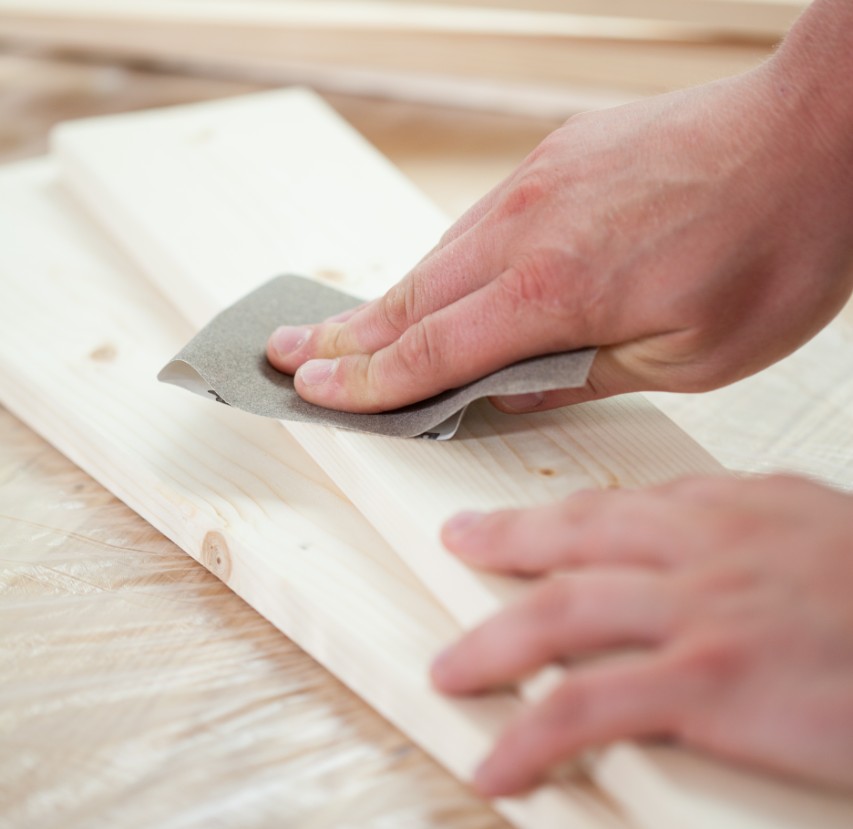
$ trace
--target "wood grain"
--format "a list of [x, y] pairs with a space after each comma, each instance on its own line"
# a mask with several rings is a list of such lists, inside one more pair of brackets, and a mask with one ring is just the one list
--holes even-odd
[[225, 829], [260, 829], [271, 824], [329, 829], [386, 825], [465, 829], [499, 829], [505, 822], [225, 585], [9, 413], [0, 409], [0, 743], [0, 825], [26, 829], [59, 825], [72, 829], [110, 825], [133, 829], [153, 826], [218, 827]]
[[[499, 732], [519, 709], [520, 701], [508, 694], [468, 702], [446, 699], [429, 688], [427, 667], [434, 654], [459, 631], [379, 537], [278, 426], [198, 401], [199, 407], [188, 405], [154, 380], [160, 356], [173, 350], [186, 328], [162, 299], [109, 243], [91, 229], [55, 187], [53, 169], [44, 162], [6, 170], [0, 178], [0, 276], [11, 292], [0, 313], [10, 347], [2, 352], [2, 400], [66, 454], [219, 577], [261, 613], [457, 775], [466, 779]], [[527, 797], [502, 800], [495, 807], [521, 827], [577, 825], [615, 829], [626, 825], [592, 788], [575, 781], [542, 787]], [[61, 353], [45, 347], [55, 330], [63, 333]]]
[[632, 19], [655, 20], [684, 23], [724, 35], [735, 35], [774, 39], [782, 36], [808, 4], [808, 0], [641, 0], [530, 0], [431, 0], [431, 4], [476, 6], [545, 11], [596, 16], [611, 16]]
[[[57, 138], [67, 180], [92, 212], [122, 240], [157, 282], [195, 322], [224, 306], [226, 298], [248, 287], [244, 278], [237, 279], [226, 260], [232, 250], [278, 250], [281, 271], [293, 269], [283, 237], [301, 244], [322, 226], [331, 239], [345, 227], [349, 237], [357, 226], [363, 250], [350, 250], [354, 285], [381, 291], [398, 273], [397, 264], [411, 240], [410, 223], [428, 227], [433, 220], [420, 199], [407, 197], [397, 176], [304, 92], [259, 97], [232, 104], [202, 107], [166, 114], [158, 125], [155, 116], [68, 127]], [[605, 402], [531, 418], [506, 418], [481, 407], [460, 440], [439, 446], [428, 442], [394, 441], [307, 426], [288, 427], [451, 612], [467, 626], [507, 601], [509, 583], [476, 575], [443, 552], [435, 540], [439, 523], [456, 509], [538, 504], [583, 486], [637, 485], [687, 472], [719, 472], [719, 467], [647, 403], [637, 399]], [[701, 825], [710, 798], [733, 827], [821, 825], [842, 827], [853, 817], [853, 803], [743, 773], [672, 750], [649, 751], [622, 744], [603, 753], [592, 772], [641, 826]], [[263, 193], [260, 170], [287, 175], [290, 194], [301, 193], [301, 216], [282, 211], [275, 186]], [[185, 140], [204, 128], [212, 146], [232, 147], [233, 157], [217, 151], [206, 166], [199, 146]], [[334, 206], [327, 216], [309, 209], [314, 202], [329, 203], [318, 187], [323, 175], [333, 182]], [[144, 174], [129, 164], [139, 140], [149, 154]], [[316, 247], [311, 274], [323, 278], [328, 245]], [[256, 223], [242, 223], [231, 205], [244, 206], [250, 193]], [[365, 269], [359, 264], [379, 250], [392, 266]], [[380, 207], [362, 203], [361, 182], [369, 180]], [[194, 243], [208, 221], [220, 230], [201, 247]], [[395, 213], [377, 224], [373, 209], [387, 210], [386, 202], [395, 204]], [[263, 228], [268, 222], [280, 229], [275, 243]], [[787, 804], [782, 813], [774, 804], [773, 791]], [[307, 246], [297, 252], [305, 269]], [[215, 202], [207, 193], [229, 194]], [[277, 154], [264, 156], [267, 141]], [[296, 172], [285, 159], [299, 159]], [[277, 133], [276, 124], [292, 125]]]
[[[356, 826], [376, 826], [386, 815], [398, 825], [480, 828], [504, 825], [484, 807], [468, 800], [446, 774], [424, 771], [410, 742], [395, 740], [394, 731], [305, 655], [291, 657], [289, 642], [174, 546], [151, 567], [149, 539], [161, 537], [127, 508], [97, 509], [113, 497], [8, 415], [0, 415], [0, 512], [34, 522], [5, 524], [0, 546], [13, 571], [0, 570], [3, 589], [21, 570], [22, 557], [77, 571], [63, 601], [68, 613], [56, 618], [63, 645], [36, 651], [29, 643], [52, 632], [44, 616], [54, 594], [53, 574], [45, 571], [0, 595], [1, 631], [15, 630], [14, 639], [3, 637], [2, 657], [13, 661], [28, 685], [6, 709], [4, 736], [16, 733], [42, 770], [14, 792], [0, 786], [0, 803], [15, 803], [15, 826], [45, 826], [46, 792], [58, 797], [66, 825], [90, 827], [101, 809], [125, 802], [121, 825], [149, 826], [146, 815], [183, 817], [185, 826], [209, 826], [209, 815], [197, 815], [198, 803], [231, 785], [214, 803], [233, 803], [247, 787], [254, 795], [238, 814], [225, 808], [216, 817], [225, 826], [262, 826], [296, 808], [308, 825], [332, 829], [345, 815]], [[847, 487], [853, 486], [849, 393], [850, 338], [839, 321], [802, 352], [736, 388], [703, 395], [653, 397], [656, 403], [729, 466], [739, 469], [797, 468]], [[448, 212], [457, 213], [504, 175], [553, 125], [540, 122], [374, 100], [336, 97], [334, 104]], [[47, 130], [57, 119], [250, 91], [248, 85], [57, 59], [0, 55], [0, 159], [44, 151]], [[162, 682], [142, 680], [138, 693], [103, 709], [96, 702], [75, 708], [76, 725], [20, 719], [33, 699], [58, 712], [70, 689], [85, 681], [110, 686], [124, 666], [114, 645], [129, 616], [134, 623], [132, 660]], [[110, 735], [118, 722], [137, 723], [150, 771], [117, 779], [112, 758], [124, 744], [123, 734]], [[240, 664], [256, 684], [212, 693], [199, 677], [194, 652], [224, 685], [232, 664]], [[176, 717], [203, 723], [195, 730], [161, 726], [169, 713], [155, 723], [148, 743], [148, 712], [162, 710], [151, 701], [169, 694], [174, 687]], [[91, 676], [65, 661], [68, 623], [98, 641], [83, 661]], [[253, 671], [260, 659], [278, 662], [271, 690]], [[206, 615], [195, 636], [189, 635], [201, 602], [182, 595], [200, 584]], [[315, 746], [297, 727], [301, 718], [313, 735], [325, 727], [336, 741]], [[144, 549], [143, 554], [119, 546], [102, 580], [94, 579], [111, 543]], [[229, 646], [261, 633], [266, 638], [229, 658]], [[171, 639], [157, 621], [166, 603], [173, 609]], [[73, 757], [89, 787], [77, 786], [63, 757]], [[147, 595], [157, 604], [139, 620], [131, 612]], [[257, 704], [272, 710], [250, 721], [241, 713]], [[168, 689], [163, 680], [177, 664], [185, 669]], [[231, 720], [211, 697], [230, 699]], [[70, 533], [96, 538], [96, 544], [77, 543]], [[351, 741], [343, 724], [358, 722]], [[182, 592], [181, 599], [169, 602], [172, 586]], [[118, 591], [132, 595], [120, 602], [109, 597]], [[3, 764], [0, 780], [13, 779]], [[294, 671], [307, 680], [292, 684]], [[342, 765], [351, 748], [352, 764]], [[295, 774], [300, 785], [286, 785]], [[376, 778], [393, 767], [393, 776]], [[85, 578], [100, 589], [88, 590]]]
[[725, 388], [702, 395], [653, 394], [650, 398], [727, 466], [738, 471], [752, 473], [793, 472], [810, 476], [842, 489], [853, 490], [853, 305], [849, 305], [839, 318], [793, 355], [756, 375]]
[[[300, 273], [342, 285], [355, 294], [374, 297], [399, 279], [439, 237], [447, 221], [368, 145], [314, 96], [299, 90], [258, 95], [229, 102], [62, 127], [55, 141], [65, 180], [95, 217], [118, 239], [185, 316], [198, 326], [277, 271]], [[458, 509], [488, 509], [546, 503], [584, 487], [635, 486], [698, 471], [721, 472], [713, 459], [638, 396], [521, 418], [502, 415], [481, 404], [470, 412], [458, 439], [438, 447], [420, 441], [396, 441], [293, 423], [287, 428], [341, 487], [458, 620], [468, 626], [495, 612], [516, 590], [516, 582], [478, 575], [443, 550], [437, 540], [440, 524]]]

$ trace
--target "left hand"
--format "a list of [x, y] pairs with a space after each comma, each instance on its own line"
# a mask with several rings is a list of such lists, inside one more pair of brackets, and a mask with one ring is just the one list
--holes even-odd
[[475, 777], [475, 787], [487, 797], [510, 795], [536, 784], [552, 766], [589, 747], [622, 738], [666, 736], [722, 756], [834, 786], [853, 788], [853, 497], [802, 479], [780, 476], [763, 479], [692, 478], [648, 490], [584, 492], [549, 507], [484, 515], [463, 514], [445, 525], [443, 540], [452, 551], [478, 568], [535, 575], [562, 570], [533, 589], [527, 598], [470, 632], [436, 661], [432, 675], [437, 688], [451, 694], [475, 693], [520, 680], [546, 664], [594, 651], [604, 657], [571, 665], [563, 682], [546, 699], [532, 706], [506, 731]]

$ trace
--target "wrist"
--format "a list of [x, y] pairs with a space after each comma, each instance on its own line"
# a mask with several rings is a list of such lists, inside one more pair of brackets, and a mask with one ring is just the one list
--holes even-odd
[[805, 158], [816, 156], [825, 160], [836, 180], [841, 179], [849, 189], [853, 201], [853, 87], [849, 81], [853, 76], [853, 4], [843, 0], [817, 0], [796, 23], [776, 54], [762, 69], [766, 73], [767, 90], [773, 108], [782, 114], [786, 124], [803, 137], [803, 145], [800, 149]]

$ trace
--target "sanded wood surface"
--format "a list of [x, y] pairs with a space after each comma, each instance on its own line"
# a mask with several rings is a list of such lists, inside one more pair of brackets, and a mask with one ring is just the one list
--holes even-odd
[[[296, 269], [366, 291], [386, 288], [414, 240], [409, 222], [426, 228], [433, 219], [421, 200], [405, 187], [399, 176], [313, 98], [298, 90], [140, 117], [103, 120], [65, 127], [57, 138], [65, 179], [82, 202], [147, 269], [149, 276], [195, 321], [206, 303], [212, 311], [255, 284], [252, 269], [276, 258], [284, 271]], [[486, 509], [548, 501], [581, 487], [631, 486], [688, 473], [720, 472], [711, 459], [640, 398], [589, 404], [541, 416], [509, 418], [483, 408], [474, 412], [459, 438], [447, 444], [391, 440], [288, 423], [289, 430], [351, 498], [444, 605], [466, 626], [506, 602], [508, 581], [482, 577], [447, 555], [435, 541], [440, 522], [458, 508]], [[651, 753], [628, 745], [605, 751], [592, 765], [593, 775], [640, 825], [652, 827], [700, 825], [707, 814], [726, 815], [729, 827], [846, 826], [853, 818], [853, 802], [801, 787], [792, 787], [715, 764], [668, 749]], [[254, 252], [245, 272], [236, 273], [229, 257], [243, 249]], [[282, 181], [301, 208], [295, 212], [278, 198]], [[330, 258], [342, 252], [353, 270], [329, 268]], [[363, 205], [361, 195], [366, 180], [380, 200]], [[320, 212], [325, 186], [335, 193], [334, 206]], [[144, 145], [147, 159], [139, 168], [131, 163]], [[251, 226], [240, 220], [249, 206], [255, 219]], [[312, 245], [319, 226], [325, 231], [323, 244]], [[388, 216], [386, 202], [396, 205], [396, 213]]]
[[[276, 272], [305, 274], [367, 298], [379, 295], [410, 269], [436, 242], [449, 221], [315, 95], [300, 89], [146, 114], [68, 124], [59, 129], [54, 144], [65, 184], [197, 328]], [[723, 471], [711, 457], [640, 397], [629, 397], [524, 417], [503, 416], [484, 403], [471, 409], [456, 440], [437, 446], [421, 441], [391, 440], [302, 424], [285, 425], [451, 612], [466, 626], [484, 618], [517, 592], [513, 580], [482, 576], [443, 550], [437, 540], [440, 524], [458, 509], [490, 509], [546, 503], [581, 488], [643, 485], [690, 473]]]
[[0, 677], [0, 826], [14, 829], [179, 826], [253, 828], [273, 825], [336, 829], [341, 826], [395, 826], [497, 829], [505, 823], [363, 702], [201, 566], [6, 411], [0, 410]]
[[[13, 755], [0, 750], [0, 826], [31, 829], [56, 825], [58, 810], [67, 826], [221, 826], [297, 825], [315, 828], [400, 826], [496, 829], [506, 823], [306, 655], [190, 558], [9, 414], [0, 414], [0, 514], [4, 515], [0, 572], [0, 612], [2, 616], [3, 744], [21, 747]], [[457, 212], [514, 166], [557, 122], [527, 120], [337, 96], [333, 103], [450, 212]], [[49, 127], [63, 119], [251, 92], [252, 85], [31, 55], [0, 54], [0, 159], [19, 159], [45, 151]]]
[[[180, 637], [168, 641], [156, 618], [133, 616], [133, 654], [146, 672], [166, 670], [158, 657], [163, 640], [170, 644], [162, 659], [186, 672], [175, 693], [150, 685], [113, 699], [107, 710], [76, 697], [76, 720], [44, 725], [34, 718], [19, 726], [40, 774], [30, 773], [14, 793], [18, 820], [14, 826], [45, 826], [55, 796], [68, 825], [96, 826], [89, 817], [125, 803], [121, 825], [149, 825], [146, 815], [183, 821], [181, 826], [210, 826], [212, 814], [197, 811], [201, 794], [210, 799], [230, 779], [235, 785], [214, 804], [249, 788], [255, 796], [241, 800], [239, 818], [227, 809], [214, 814], [222, 825], [261, 826], [285, 814], [262, 762], [252, 767], [241, 735], [249, 733], [277, 776], [278, 764], [291, 757], [299, 785], [286, 789], [290, 808], [301, 790], [312, 803], [303, 814], [306, 826], [338, 826], [342, 815], [355, 826], [386, 826], [383, 815], [392, 815], [392, 825], [471, 827], [503, 825], [501, 820], [422, 770], [410, 742], [397, 743], [392, 730], [322, 671], [311, 672], [312, 659], [288, 655], [282, 673], [298, 671], [326, 677], [326, 684], [287, 685], [297, 699], [259, 694], [274, 713], [251, 721], [251, 688], [233, 689], [233, 677], [220, 679], [225, 690], [209, 691], [191, 655], [200, 650], [209, 675], [229, 674], [231, 653], [245, 654], [222, 624], [241, 626], [240, 602], [174, 546], [163, 564], [162, 585], [146, 557], [160, 549], [145, 521], [121, 506], [22, 425], [2, 417], [0, 512], [20, 518], [6, 534], [13, 553], [4, 545], [0, 612], [16, 625], [16, 636], [3, 638], [3, 662], [30, 678], [14, 699], [26, 711], [42, 700], [50, 711], [90, 677], [80, 673], [91, 665], [94, 686], [113, 683], [109, 667], [123, 638], [103, 618], [128, 619], [116, 606], [137, 606], [140, 595], [171, 596], [172, 586], [192, 593], [192, 585], [205, 584], [202, 628], [174, 663], [169, 655]], [[840, 321], [798, 354], [738, 387], [704, 396], [656, 396], [655, 401], [734, 469], [798, 468], [853, 487], [849, 332]], [[506, 173], [556, 122], [532, 122], [360, 99], [337, 98], [334, 104], [450, 214], [457, 213]], [[47, 128], [58, 119], [251, 91], [253, 86], [29, 57], [0, 55], [0, 158], [17, 158], [44, 150]], [[198, 730], [166, 724], [145, 747], [150, 773], [136, 781], [116, 754], [134, 721], [143, 737], [161, 692], [177, 702], [179, 716], [199, 724]], [[312, 734], [334, 732], [344, 750], [351, 744], [358, 759], [336, 777], [333, 747], [322, 757], [294, 730], [282, 708], [310, 721]], [[54, 602], [56, 571], [64, 567], [81, 593], [62, 595], [70, 618], [57, 617], [62, 644], [50, 650], [32, 644], [52, 640], [44, 608]], [[253, 662], [277, 662], [288, 643], [248, 610], [250, 619], [233, 634], [238, 641], [256, 634], [265, 644], [276, 637], [281, 644], [250, 646]], [[91, 632], [106, 657], [90, 652], [83, 668], [61, 664], [69, 627]], [[23, 589], [9, 573], [21, 571], [21, 558], [46, 562], [38, 578], [26, 574]], [[363, 714], [355, 731], [343, 731], [336, 716], [351, 704]], [[64, 757], [83, 769], [87, 788], [63, 785], [70, 771]], [[113, 542], [143, 551], [118, 549], [100, 581], [93, 576]], [[226, 698], [234, 713], [226, 716], [211, 698]], [[103, 772], [117, 800], [95, 785]], [[346, 801], [341, 813], [328, 801], [332, 795]], [[222, 763], [212, 772], [205, 763], [211, 756]], [[381, 777], [384, 769], [397, 765], [393, 778]], [[3, 726], [16, 727], [7, 707]], [[189, 623], [170, 632], [189, 636]], [[109, 509], [88, 513], [103, 502], [115, 505]], [[130, 567], [126, 582], [114, 575]], [[196, 599], [180, 598], [188, 611]]]
[[[481, 757], [520, 709], [519, 699], [505, 692], [482, 699], [454, 700], [434, 692], [428, 680], [428, 664], [439, 650], [459, 635], [459, 629], [357, 512], [275, 423], [196, 400], [189, 407], [155, 379], [159, 356], [174, 350], [186, 325], [106, 238], [95, 231], [59, 188], [49, 161], [6, 169], [0, 176], [0, 273], [11, 294], [0, 315], [9, 345], [0, 362], [3, 400], [39, 432], [248, 601], [257, 610], [462, 779], [469, 779]], [[525, 797], [501, 799], [493, 805], [523, 829], [579, 825], [593, 829], [620, 829], [626, 825], [583, 779], [543, 785]], [[64, 346], [61, 356], [43, 346], [52, 330], [63, 330]], [[26, 218], [15, 234], [11, 217]]]
[[796, 353], [759, 374], [728, 387], [701, 395], [649, 394], [652, 400], [731, 469], [748, 473], [794, 472], [810, 476], [842, 489], [853, 490], [853, 305], [849, 305], [838, 318]]

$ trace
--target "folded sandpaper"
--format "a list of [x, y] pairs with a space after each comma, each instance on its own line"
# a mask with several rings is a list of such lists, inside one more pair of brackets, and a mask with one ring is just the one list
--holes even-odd
[[275, 370], [266, 359], [266, 341], [278, 325], [301, 325], [315, 323], [359, 305], [363, 300], [300, 276], [277, 276], [218, 315], [187, 344], [160, 372], [157, 379], [180, 386], [206, 397], [258, 415], [289, 421], [301, 421], [396, 437], [423, 437], [446, 440], [456, 433], [467, 406], [476, 399], [496, 395], [511, 395], [580, 387], [586, 382], [595, 354], [592, 348], [528, 359], [498, 371], [479, 380], [406, 407], [377, 414], [355, 414], [328, 409], [304, 401], [295, 391], [292, 377]]

